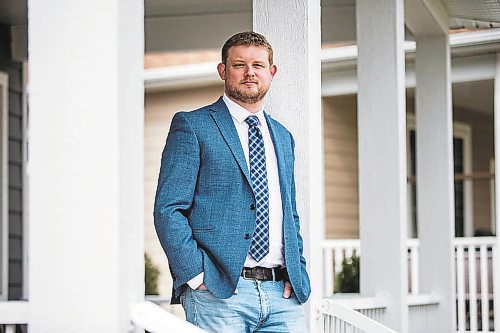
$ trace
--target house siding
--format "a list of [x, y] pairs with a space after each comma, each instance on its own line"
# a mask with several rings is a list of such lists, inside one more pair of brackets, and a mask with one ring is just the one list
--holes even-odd
[[22, 152], [23, 128], [22, 124], [23, 120], [22, 104], [23, 93], [22, 78], [23, 76], [22, 63], [14, 62], [10, 56], [10, 28], [4, 25], [0, 25], [0, 57], [0, 71], [7, 73], [9, 76], [9, 145], [9, 163], [8, 167], [9, 177], [9, 288], [8, 292], [10, 300], [17, 300], [23, 298], [23, 213], [22, 197], [23, 195], [23, 154]]
[[325, 162], [325, 208], [326, 212], [325, 221], [325, 235], [327, 239], [350, 238], [358, 238], [359, 229], [358, 204], [358, 153], [357, 130], [357, 116], [356, 95], [343, 96], [323, 99], [323, 115]]

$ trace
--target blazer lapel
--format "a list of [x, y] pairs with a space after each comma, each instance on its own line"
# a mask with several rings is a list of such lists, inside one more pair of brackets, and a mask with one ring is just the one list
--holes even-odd
[[223, 101], [221, 96], [219, 100], [210, 106], [211, 113], [210, 114], [214, 120], [218, 127], [224, 139], [229, 147], [241, 170], [245, 176], [249, 184], [252, 185], [251, 180], [245, 157], [243, 151], [239, 137], [237, 132], [232, 118], [227, 107]]

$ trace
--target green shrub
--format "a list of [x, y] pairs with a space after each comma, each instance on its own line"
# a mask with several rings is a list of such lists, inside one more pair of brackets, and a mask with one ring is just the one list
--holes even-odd
[[342, 262], [342, 268], [341, 272], [337, 274], [335, 282], [335, 292], [346, 293], [359, 293], [359, 260], [360, 260], [358, 256], [353, 255], [350, 259], [345, 258]]
[[144, 257], [145, 265], [145, 295], [157, 295], [159, 294], [158, 289], [158, 281], [160, 273], [159, 269], [153, 264], [150, 258], [146, 253]]

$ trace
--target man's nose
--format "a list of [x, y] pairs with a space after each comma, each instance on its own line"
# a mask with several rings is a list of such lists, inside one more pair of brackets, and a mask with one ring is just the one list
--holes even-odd
[[247, 66], [246, 69], [245, 74], [249, 76], [253, 76], [255, 75], [254, 68], [253, 70], [252, 66]]

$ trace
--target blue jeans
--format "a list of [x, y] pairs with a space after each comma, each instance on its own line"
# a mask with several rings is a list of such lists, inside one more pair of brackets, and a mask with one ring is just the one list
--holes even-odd
[[265, 281], [247, 280], [240, 277], [235, 294], [227, 299], [218, 299], [209, 291], [192, 290], [189, 286], [180, 298], [186, 314], [186, 320], [199, 327], [209, 332], [218, 333], [288, 332], [299, 333], [307, 333], [305, 314], [302, 307], [293, 293], [288, 300], [283, 297], [284, 282], [280, 281]]

